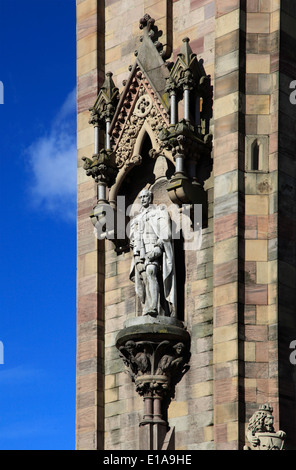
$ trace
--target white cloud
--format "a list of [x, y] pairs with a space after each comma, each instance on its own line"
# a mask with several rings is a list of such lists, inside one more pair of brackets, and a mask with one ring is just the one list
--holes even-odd
[[29, 365], [20, 365], [14, 367], [1, 370], [0, 378], [0, 382], [2, 389], [4, 385], [12, 385], [14, 386], [34, 381], [38, 378], [44, 377], [44, 371], [40, 369], [37, 369]]
[[29, 146], [27, 152], [32, 178], [30, 190], [34, 207], [60, 217], [67, 220], [76, 220], [76, 88], [68, 96], [57, 114], [48, 133], [40, 137]]

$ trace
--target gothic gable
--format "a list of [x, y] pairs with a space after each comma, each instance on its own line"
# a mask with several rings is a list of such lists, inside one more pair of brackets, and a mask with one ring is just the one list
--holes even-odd
[[[135, 142], [144, 126], [146, 131], [150, 136], [153, 143], [158, 147], [154, 150], [159, 150], [160, 142], [158, 136], [158, 129], [169, 126], [169, 117], [167, 109], [159, 97], [157, 92], [151, 84], [146, 75], [140, 68], [137, 62], [133, 71], [132, 78], [128, 83], [111, 125], [110, 133], [114, 151], [116, 155], [115, 159], [117, 167], [120, 169], [125, 165], [129, 165], [134, 158]], [[150, 135], [153, 131], [154, 135]]]
[[134, 151], [136, 140], [144, 125], [155, 146], [159, 147], [159, 140], [157, 134], [157, 129], [169, 126], [169, 99], [166, 90], [166, 85], [169, 72], [168, 64], [163, 61], [162, 54], [162, 45], [159, 41], [159, 32], [153, 20], [149, 15], [145, 15], [140, 21], [140, 29], [144, 32], [140, 39], [141, 43], [139, 50], [135, 51], [136, 60], [130, 71], [130, 75], [126, 83], [112, 121], [109, 132], [113, 149], [116, 155], [115, 159], [116, 164], [119, 169], [126, 165], [130, 166], [135, 159]]

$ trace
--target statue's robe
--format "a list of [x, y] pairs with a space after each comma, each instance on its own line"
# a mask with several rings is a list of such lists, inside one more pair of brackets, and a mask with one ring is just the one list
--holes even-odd
[[[173, 307], [172, 312], [175, 312], [176, 308], [176, 282], [175, 277], [174, 254], [172, 242], [171, 221], [170, 217], [166, 209], [162, 206], [156, 206], [151, 204], [148, 208], [143, 208], [132, 220], [130, 226], [130, 236], [131, 246], [135, 247], [143, 241], [139, 239], [139, 235], [137, 228], [147, 223], [145, 219], [149, 218], [148, 222], [154, 233], [157, 237], [158, 243], [162, 248], [161, 270], [164, 296], [167, 302]], [[142, 302], [145, 301], [145, 288], [143, 281], [139, 272], [136, 268], [134, 256], [133, 258], [130, 273], [130, 278], [135, 284], [136, 295], [138, 295]]]

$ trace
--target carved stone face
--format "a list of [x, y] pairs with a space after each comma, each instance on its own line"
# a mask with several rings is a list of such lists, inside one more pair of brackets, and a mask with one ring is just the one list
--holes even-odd
[[127, 350], [130, 355], [132, 355], [136, 347], [136, 344], [132, 341], [128, 341], [125, 345], [125, 349]]
[[181, 343], [179, 343], [175, 346], [175, 350], [177, 355], [181, 355], [185, 348], [183, 344]]
[[273, 422], [274, 420], [272, 415], [271, 414], [267, 414], [264, 420], [264, 426], [267, 432], [273, 432], [274, 430], [273, 426]]
[[148, 207], [152, 201], [152, 194], [151, 192], [147, 190], [142, 190], [139, 196], [139, 198], [143, 207]]

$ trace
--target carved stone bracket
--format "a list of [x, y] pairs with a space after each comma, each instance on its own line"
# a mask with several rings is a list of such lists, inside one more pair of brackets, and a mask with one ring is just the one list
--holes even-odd
[[172, 398], [174, 395], [174, 387], [181, 379], [188, 369], [189, 354], [188, 345], [181, 341], [179, 342], [165, 340], [159, 335], [158, 341], [135, 341], [131, 339], [125, 342], [123, 346], [119, 346], [119, 350], [132, 380], [136, 386], [136, 391], [142, 396], [157, 396], [162, 398], [170, 396]]
[[159, 138], [162, 143], [162, 145], [172, 152], [173, 156], [176, 157], [176, 154], [181, 154], [187, 159], [195, 160], [196, 162], [205, 155], [206, 156], [210, 155], [212, 148], [212, 134], [204, 135], [200, 134], [195, 126], [184, 120], [182, 120], [172, 127], [172, 125], [167, 128], [162, 128]]
[[118, 333], [116, 340], [116, 346], [126, 367], [126, 371], [135, 385], [135, 390], [144, 400], [144, 409], [143, 418], [140, 425], [145, 436], [143, 440], [145, 449], [161, 449], [164, 440], [169, 428], [167, 420], [167, 411], [170, 401], [174, 398], [176, 386], [189, 369], [190, 353], [190, 336], [182, 322], [172, 318], [164, 317], [137, 317], [125, 322], [123, 330]]

